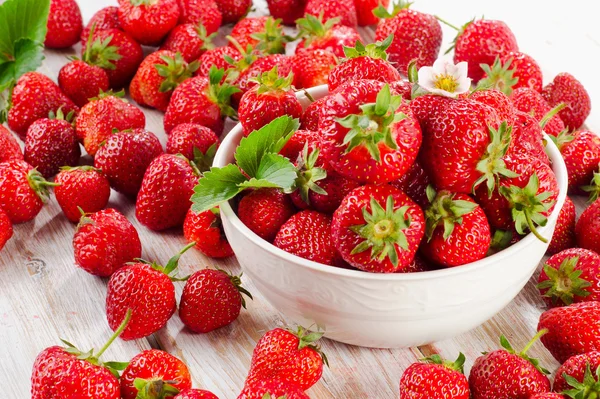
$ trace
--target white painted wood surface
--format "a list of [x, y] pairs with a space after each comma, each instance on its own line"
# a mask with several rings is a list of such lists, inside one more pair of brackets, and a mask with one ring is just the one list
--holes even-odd
[[[83, 349], [101, 346], [110, 334], [105, 318], [104, 307], [106, 280], [93, 277], [74, 266], [71, 242], [74, 228], [63, 216], [55, 200], [51, 200], [35, 221], [15, 227], [15, 236], [0, 254], [0, 384], [3, 388], [3, 398], [18, 399], [29, 397], [29, 379], [34, 358], [43, 348], [59, 343], [59, 337], [68, 339]], [[600, 32], [593, 3], [585, 0], [547, 1], [543, 5], [531, 0], [508, 0], [501, 2], [422, 0], [414, 5], [415, 9], [436, 14], [458, 25], [476, 16], [504, 20], [516, 34], [521, 50], [533, 56], [543, 66], [546, 82], [561, 70], [573, 73], [588, 89], [595, 105], [600, 101], [600, 84], [597, 76], [600, 59]], [[467, 370], [481, 351], [497, 348], [498, 334], [505, 333], [515, 346], [523, 346], [534, 333], [543, 306], [532, 281], [511, 305], [483, 326], [453, 339], [425, 347], [401, 350], [374, 350], [348, 346], [325, 340], [322, 345], [330, 360], [331, 367], [325, 371], [322, 381], [308, 392], [315, 399], [340, 398], [397, 398], [398, 382], [404, 368], [424, 355], [435, 351], [453, 359], [462, 350], [467, 356]], [[191, 369], [195, 386], [210, 389], [222, 399], [235, 399], [242, 387], [255, 343], [265, 331], [285, 324], [285, 320], [257, 293], [250, 281], [244, 283], [256, 296], [237, 321], [230, 326], [206, 335], [195, 335], [186, 330], [176, 315], [166, 327], [149, 339], [132, 342], [116, 341], [105, 355], [105, 359], [125, 361], [152, 344], [170, 352], [184, 360]], [[109, 206], [119, 209], [134, 223], [141, 236], [144, 258], [165, 261], [185, 244], [179, 230], [156, 234], [136, 223], [133, 203], [113, 192]], [[236, 260], [216, 261], [206, 258], [192, 250], [181, 259], [181, 272], [185, 274], [213, 265], [235, 272], [240, 272]], [[49, 52], [41, 71], [56, 79], [59, 69], [77, 48], [67, 52]], [[117, 4], [114, 0], [78, 0], [86, 21], [101, 7]], [[145, 109], [148, 129], [156, 133], [164, 144], [166, 140], [162, 125], [162, 114]], [[540, 356], [547, 367], [554, 369], [558, 365], [541, 345], [536, 345], [531, 354]], [[589, 127], [600, 133], [600, 112], [594, 112], [587, 122]], [[444, 50], [455, 35], [451, 30], [444, 26]], [[264, 14], [266, 9], [263, 1], [255, 1], [256, 14]], [[184, 283], [177, 283], [177, 292], [181, 292]], [[372, 37], [372, 32], [365, 31], [365, 36]]]

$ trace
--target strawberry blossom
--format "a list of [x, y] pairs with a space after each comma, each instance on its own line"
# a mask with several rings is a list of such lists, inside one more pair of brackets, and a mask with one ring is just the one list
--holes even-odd
[[468, 76], [468, 64], [465, 62], [461, 62], [455, 65], [449, 59], [443, 58], [439, 58], [434, 62], [433, 66], [427, 66], [421, 67], [418, 71], [418, 82], [420, 87], [430, 93], [455, 98], [460, 94], [467, 93], [471, 86], [471, 80]]

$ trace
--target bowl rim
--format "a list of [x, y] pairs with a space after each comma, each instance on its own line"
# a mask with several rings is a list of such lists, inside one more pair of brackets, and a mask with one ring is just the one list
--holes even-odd
[[[233, 210], [229, 201], [220, 205], [221, 216], [225, 218], [237, 230], [252, 242], [274, 255], [288, 262], [322, 273], [363, 280], [405, 281], [442, 278], [471, 272], [481, 269], [515, 255], [537, 239], [532, 233], [527, 234], [523, 239], [507, 248], [494, 254], [474, 262], [454, 267], [414, 273], [371, 273], [359, 270], [347, 269], [326, 265], [291, 254], [266, 241], [254, 233], [241, 221]], [[559, 188], [559, 194], [553, 211], [548, 218], [547, 224], [539, 229], [540, 234], [544, 232], [555, 223], [566, 199], [568, 183], [566, 166], [558, 148], [548, 137], [546, 133], [543, 133], [552, 163], [552, 168], [556, 176]], [[213, 166], [224, 166], [230, 162], [226, 159], [232, 155], [242, 137], [241, 124], [237, 123], [225, 137], [215, 155]], [[328, 94], [327, 84], [300, 91], [296, 94], [300, 99], [305, 101], [309, 98], [306, 94], [317, 99]]]

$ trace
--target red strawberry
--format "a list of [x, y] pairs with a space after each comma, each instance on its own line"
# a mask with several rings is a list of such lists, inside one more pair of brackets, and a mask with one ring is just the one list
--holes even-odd
[[280, 152], [280, 154], [286, 157], [294, 163], [302, 153], [304, 148], [308, 143], [308, 149], [313, 150], [320, 146], [320, 139], [318, 134], [316, 131], [302, 130], [298, 130], [292, 134], [292, 135]]
[[381, 7], [387, 10], [389, 5], [389, 0], [353, 0], [357, 11], [358, 26], [362, 26], [377, 25], [380, 21], [379, 17], [373, 12], [380, 7]]
[[9, 130], [2, 125], [0, 125], [0, 163], [13, 159], [18, 160], [23, 160], [23, 154], [19, 145], [15, 137], [11, 134]]
[[535, 118], [528, 114], [516, 110], [513, 115], [512, 131], [509, 145], [506, 156], [526, 156], [536, 158], [550, 166], [550, 161], [545, 149], [545, 143], [542, 128]]
[[530, 56], [524, 53], [517, 51], [512, 51], [499, 55], [491, 65], [480, 65], [485, 73], [481, 81], [481, 85], [495, 88], [503, 92], [509, 96], [514, 89], [524, 87], [529, 88], [538, 92], [542, 92], [543, 75], [540, 67], [536, 61]]
[[397, 271], [396, 273], [416, 273], [428, 271], [437, 269], [434, 265], [431, 265], [421, 258], [418, 253], [413, 260], [409, 265], [404, 268]]
[[223, 46], [208, 50], [199, 58], [200, 67], [196, 72], [196, 76], [208, 77], [210, 69], [214, 66], [218, 69], [228, 70], [231, 66], [225, 58], [228, 57], [235, 61], [238, 61], [242, 59], [242, 54], [235, 48], [227, 46]]
[[276, 379], [274, 380], [265, 380], [259, 381], [251, 385], [246, 385], [243, 390], [237, 398], [238, 399], [279, 399], [283, 398], [288, 399], [310, 399], [308, 395], [300, 388], [294, 384], [285, 382]]
[[233, 256], [234, 254], [228, 242], [222, 227], [220, 214], [218, 207], [213, 209], [199, 213], [195, 213], [191, 208], [188, 212], [184, 221], [183, 228], [184, 237], [190, 242], [196, 242], [195, 248], [207, 256], [214, 258], [223, 258]]
[[58, 76], [58, 82], [61, 89], [77, 106], [81, 107], [88, 103], [89, 99], [96, 97], [101, 93], [109, 90], [110, 84], [108, 76], [105, 70], [97, 66], [89, 64], [81, 60], [74, 60], [62, 67]]
[[391, 14], [381, 7], [376, 10], [377, 16], [384, 18], [377, 27], [375, 34], [375, 41], [382, 41], [393, 34], [393, 40], [387, 51], [389, 56], [389, 61], [393, 63], [399, 72], [406, 75], [409, 63], [416, 58], [416, 68], [418, 69], [423, 66], [431, 66], [438, 57], [442, 41], [442, 32], [440, 24], [434, 16], [410, 9], [410, 3], [401, 1], [396, 3]]
[[[143, 338], [152, 334], [164, 327], [176, 309], [175, 289], [172, 280], [176, 278], [175, 274], [180, 256], [195, 244], [192, 243], [185, 247], [164, 266], [144, 261], [136, 263], [130, 263], [122, 267], [113, 273], [108, 283], [106, 298], [106, 313], [109, 326], [114, 330], [117, 326], [118, 320], [122, 318], [128, 309], [132, 311], [131, 321], [120, 336], [124, 340]], [[128, 384], [128, 380], [125, 376], [126, 372], [122, 376], [122, 393], [124, 396], [123, 383]]]
[[175, 396], [174, 395], [174, 399], [220, 399], [215, 395], [209, 391], [198, 389], [185, 389]]
[[1, 207], [0, 209], [0, 252], [4, 248], [5, 244], [9, 241], [13, 234], [13, 229], [12, 224], [8, 216]]
[[25, 140], [27, 130], [32, 123], [39, 119], [47, 118], [51, 111], [56, 113], [61, 107], [64, 114], [68, 114], [72, 111], [76, 113], [80, 110], [60, 89], [51, 79], [44, 75], [36, 72], [29, 72], [21, 76], [17, 82], [12, 92], [11, 102], [11, 106], [8, 113], [8, 124], [11, 130], [17, 134], [23, 140]]
[[222, 23], [222, 15], [215, 0], [178, 0], [179, 7], [181, 12], [178, 23], [181, 25], [190, 23], [198, 26], [201, 22], [205, 26], [207, 33], [211, 34], [217, 32]]
[[338, 25], [339, 18], [330, 19], [325, 22], [321, 16], [317, 17], [310, 14], [306, 14], [305, 18], [298, 19], [297, 24], [300, 34], [303, 39], [298, 45], [296, 52], [304, 48], [313, 50], [322, 49], [332, 52], [339, 57], [344, 57], [344, 47], [354, 47], [356, 43], [362, 40], [357, 30], [353, 27]]
[[210, 49], [215, 48], [211, 41], [216, 35], [216, 33], [208, 33], [205, 26], [201, 22], [197, 25], [191, 24], [186, 24], [180, 25], [173, 29], [165, 40], [160, 49], [172, 51], [174, 53], [179, 52], [185, 61], [188, 63], [198, 60], [200, 56]]
[[346, 60], [334, 68], [329, 75], [328, 84], [330, 92], [334, 91], [343, 84], [350, 81], [365, 79], [370, 79], [388, 83], [403, 79], [400, 74], [387, 59], [386, 49], [388, 48], [392, 39], [392, 35], [383, 42], [379, 42], [365, 46], [361, 43], [357, 42], [355, 48], [345, 48]]
[[292, 59], [292, 70], [294, 74], [294, 85], [297, 89], [314, 87], [328, 83], [328, 78], [332, 68], [338, 63], [338, 58], [331, 52], [327, 50], [318, 49], [316, 50], [305, 50], [295, 55]]
[[209, 169], [212, 164], [213, 158], [219, 145], [219, 139], [213, 131], [201, 125], [184, 123], [174, 128], [171, 132], [168, 137], [166, 148], [166, 152], [170, 154], [181, 154], [189, 160], [193, 161], [201, 171], [205, 171]]
[[[529, 88], [523, 87], [513, 91], [510, 97], [514, 105], [515, 109], [530, 115], [534, 117], [539, 123], [552, 109], [550, 106], [542, 97], [539, 93]], [[558, 115], [553, 115], [544, 127], [545, 132], [553, 136], [557, 136], [566, 128]]]
[[575, 241], [576, 209], [571, 199], [567, 197], [558, 217], [553, 235], [546, 253], [552, 255], [575, 246]]
[[455, 362], [444, 361], [438, 354], [425, 359], [423, 363], [414, 363], [405, 370], [400, 380], [400, 399], [427, 399], [431, 398], [446, 399], [470, 399], [470, 391], [467, 379], [463, 373], [463, 367], [465, 360], [465, 356], [461, 353]]
[[187, 367], [181, 360], [166, 352], [156, 349], [150, 349], [142, 352], [133, 358], [123, 372], [120, 379], [121, 397], [124, 399], [147, 398], [174, 398], [182, 390], [186, 390], [190, 389], [192, 385], [191, 376]]
[[334, 18], [340, 18], [339, 24], [354, 27], [357, 25], [357, 10], [353, 0], [308, 0], [306, 5], [305, 12], [306, 14], [310, 14], [316, 16], [323, 15], [323, 20], [328, 20]]
[[190, 197], [192, 196], [194, 187], [198, 182], [199, 177], [197, 169], [183, 156], [164, 154], [153, 160], [146, 170], [136, 202], [136, 216], [140, 223], [152, 230], [158, 231], [182, 225], [186, 215], [191, 205]]
[[569, 181], [569, 191], [576, 193], [581, 193], [581, 186], [588, 184], [592, 178], [600, 163], [600, 137], [594, 133], [588, 130], [582, 130], [570, 133], [566, 129], [557, 136], [555, 141], [565, 162], [567, 169]]
[[327, 364], [326, 358], [316, 343], [323, 334], [309, 331], [299, 326], [297, 331], [288, 330], [277, 328], [269, 331], [263, 335], [254, 348], [250, 369], [246, 382], [246, 387], [254, 385], [262, 381], [278, 380], [283, 383], [296, 385], [303, 390], [309, 389], [322, 377], [323, 363]]
[[246, 50], [249, 46], [265, 54], [272, 54], [285, 53], [285, 45], [291, 39], [284, 35], [282, 27], [280, 23], [281, 21], [269, 16], [261, 17], [250, 17], [240, 20], [233, 28], [230, 35], [234, 40], [230, 40], [230, 46]]
[[528, 399], [566, 399], [563, 395], [555, 393], [549, 392], [545, 393], [539, 393], [531, 396], [530, 395]]
[[403, 99], [407, 101], [411, 101], [412, 99], [412, 95], [413, 83], [412, 83], [407, 80], [398, 80], [400, 81], [392, 82], [390, 85], [391, 89], [398, 93], [400, 95], [401, 95]]
[[281, 226], [295, 213], [295, 209], [289, 197], [279, 190], [271, 188], [263, 188], [251, 192], [243, 197], [240, 201], [238, 207], [238, 215], [240, 219], [249, 229], [262, 238], [267, 241], [273, 241]]
[[515, 110], [511, 101], [504, 93], [498, 90], [478, 90], [469, 95], [469, 99], [475, 101], [485, 104], [493, 108], [501, 121], [506, 121], [510, 124], [515, 117]]
[[252, 299], [252, 295], [241, 286], [241, 275], [235, 276], [221, 270], [206, 269], [193, 273], [187, 281], [183, 290], [180, 302], [179, 315], [183, 323], [191, 330], [198, 333], [206, 333], [228, 325], [235, 321], [239, 315], [242, 307], [246, 308], [245, 300], [243, 294]]
[[114, 129], [121, 131], [129, 129], [145, 128], [145, 115], [140, 109], [119, 98], [120, 93], [115, 94], [107, 93], [91, 101], [83, 107], [79, 115], [76, 120], [76, 131], [77, 135], [82, 142], [88, 154], [94, 156], [100, 147], [100, 144], [108, 139]]
[[75, 130], [70, 120], [73, 115], [65, 117], [60, 109], [57, 116], [51, 115], [51, 119], [46, 118], [37, 120], [28, 128], [25, 144], [24, 157], [25, 161], [38, 170], [44, 177], [48, 178], [57, 174], [61, 166], [77, 166], [81, 153], [80, 147]]
[[553, 388], [554, 392], [561, 392], [570, 391], [570, 397], [576, 397], [582, 391], [589, 393], [593, 392], [597, 394], [599, 390], [599, 383], [600, 379], [597, 371], [600, 366], [600, 352], [596, 351], [573, 356], [566, 360], [557, 371], [554, 381]]
[[89, 21], [81, 33], [81, 41], [86, 42], [90, 35], [92, 29], [93, 27], [95, 32], [98, 32], [102, 30], [113, 29], [121, 29], [121, 24], [119, 21], [119, 7], [104, 7], [97, 11], [96, 12]]
[[304, 16], [304, 12], [307, 0], [267, 0], [267, 3], [270, 15], [277, 19], [281, 19], [285, 25], [294, 25], [296, 21]]
[[453, 267], [477, 261], [485, 257], [491, 244], [491, 238], [490, 228], [485, 213], [467, 194], [457, 194], [446, 191], [436, 192], [431, 186], [426, 190], [431, 204], [425, 211], [427, 240], [423, 241], [420, 248], [424, 256], [437, 264], [447, 267]]
[[424, 234], [425, 226], [424, 216], [420, 208], [405, 194], [397, 188], [387, 185], [367, 185], [358, 188], [349, 193], [334, 214], [332, 226], [332, 236], [334, 244], [345, 261], [361, 270], [372, 272], [387, 273], [395, 272], [408, 266], [413, 260], [417, 249]]
[[531, 395], [550, 391], [550, 382], [546, 376], [549, 372], [539, 365], [539, 360], [528, 357], [527, 352], [543, 332], [540, 332], [529, 342], [521, 352], [516, 353], [506, 338], [502, 335], [500, 341], [504, 349], [495, 350], [477, 358], [474, 363], [469, 376], [469, 385], [471, 389], [472, 399], [504, 399], [508, 398], [523, 399], [528, 399]]
[[405, 174], [397, 180], [390, 182], [391, 185], [398, 188], [404, 192], [423, 209], [427, 208], [429, 205], [429, 201], [427, 197], [426, 190], [431, 183], [431, 179], [422, 166], [418, 159], [416, 160]]
[[600, 254], [600, 200], [597, 200], [584, 210], [576, 224], [575, 230], [577, 245], [582, 248], [586, 248]]
[[102, 170], [115, 190], [131, 197], [135, 197], [140, 189], [145, 172], [152, 161], [163, 153], [163, 149], [157, 137], [151, 132], [139, 128], [110, 134], [103, 145], [99, 148], [94, 160], [95, 167]]
[[199, 67], [197, 61], [189, 64], [183, 59], [180, 53], [175, 53], [168, 50], [159, 50], [146, 57], [138, 69], [130, 85], [136, 85], [136, 91], [132, 93], [132, 97], [138, 104], [148, 106], [163, 111], [167, 110], [174, 89], [187, 79], [192, 77], [193, 72]]
[[48, 187], [55, 185], [46, 181], [41, 174], [25, 161], [13, 159], [0, 164], [0, 206], [8, 216], [13, 224], [28, 222], [36, 217], [49, 196]]
[[[132, 262], [141, 256], [142, 249], [140, 240], [136, 229], [123, 214], [114, 209], [106, 209], [81, 218], [73, 239], [75, 263], [90, 274], [106, 277], [110, 276], [128, 262]], [[114, 320], [117, 326], [118, 320]]]
[[252, 0], [215, 0], [220, 11], [223, 17], [223, 24], [235, 23], [241, 20], [246, 17], [252, 6]]
[[318, 128], [319, 118], [321, 109], [323, 105], [327, 100], [327, 97], [323, 97], [311, 103], [305, 110], [303, 115], [301, 119], [301, 128], [307, 131], [317, 132]]
[[559, 73], [554, 80], [543, 88], [542, 95], [547, 102], [553, 107], [563, 103], [567, 106], [559, 112], [559, 116], [563, 121], [566, 127], [572, 130], [580, 128], [588, 117], [591, 111], [591, 100], [584, 86], [574, 77], [567, 73]]
[[177, 25], [180, 16], [180, 12], [177, 0], [119, 0], [119, 20], [124, 31], [129, 34], [139, 43], [144, 45], [155, 46], [161, 43], [162, 39]]
[[330, 96], [323, 106], [319, 123], [319, 131], [322, 142], [323, 154], [335, 171], [346, 177], [360, 182], [377, 183], [385, 183], [400, 178], [410, 167], [417, 157], [422, 138], [421, 130], [408, 105], [402, 102], [400, 97], [391, 95], [389, 86], [377, 81], [364, 80], [349, 83], [342, 88], [337, 95]]
[[110, 185], [108, 180], [102, 172], [90, 166], [84, 166], [75, 168], [63, 167], [56, 177], [55, 181], [58, 185], [54, 190], [56, 199], [67, 219], [73, 222], [79, 221], [81, 217], [81, 210], [85, 213], [92, 213], [97, 212], [105, 208], [108, 202], [110, 195]]
[[[261, 84], [255, 80], [260, 78], [263, 74], [277, 68], [277, 76], [280, 78], [285, 78], [289, 76], [292, 71], [292, 58], [281, 54], [271, 54], [253, 61], [249, 66], [245, 67], [240, 65], [244, 69], [240, 71], [239, 76], [233, 84], [242, 91], [235, 93], [232, 97], [232, 102], [239, 105], [242, 95]], [[244, 59], [239, 63], [244, 64]]]
[[83, 22], [80, 8], [75, 0], [51, 0], [50, 4], [50, 8], [47, 25], [47, 33], [44, 45], [48, 48], [67, 48], [72, 46], [78, 42], [83, 29]]

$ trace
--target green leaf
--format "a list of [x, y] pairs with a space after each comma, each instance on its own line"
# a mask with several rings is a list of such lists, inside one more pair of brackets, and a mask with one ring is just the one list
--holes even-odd
[[287, 191], [291, 189], [295, 182], [297, 175], [295, 166], [286, 158], [278, 154], [268, 153], [270, 154], [265, 154], [260, 164], [256, 174], [257, 179], [269, 182]]
[[9, 88], [25, 73], [36, 70], [41, 65], [44, 58], [41, 45], [34, 42], [31, 39], [23, 38], [16, 41], [14, 48], [14, 60], [5, 62], [0, 65], [0, 91], [3, 91]]
[[243, 190], [239, 185], [247, 180], [247, 179], [241, 172], [237, 166], [232, 163], [222, 168], [217, 168], [213, 167], [210, 171], [206, 172], [194, 189], [195, 194], [191, 198], [194, 212], [202, 212], [210, 209], [232, 198]]

